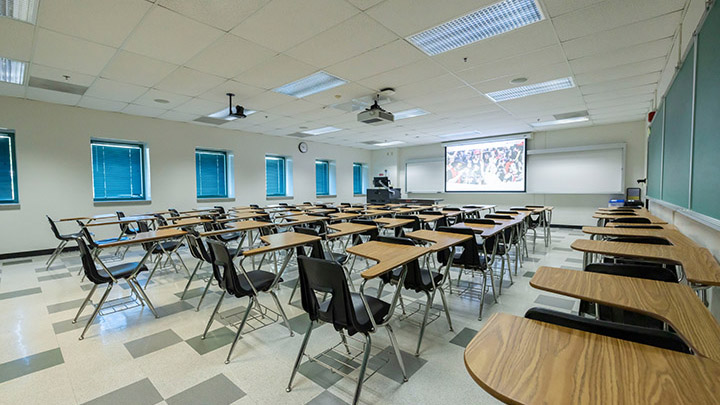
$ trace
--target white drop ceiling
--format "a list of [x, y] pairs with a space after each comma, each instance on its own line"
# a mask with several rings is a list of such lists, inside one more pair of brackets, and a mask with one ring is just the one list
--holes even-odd
[[[493, 3], [498, 0], [212, 0], [39, 0], [36, 25], [0, 17], [0, 56], [29, 62], [31, 76], [90, 87], [83, 96], [36, 88], [0, 83], [0, 94], [86, 108], [186, 122], [227, 108], [226, 92], [236, 93], [235, 103], [259, 112], [242, 120], [230, 121], [220, 127], [276, 136], [286, 136], [309, 129], [333, 126], [343, 130], [309, 138], [315, 141], [371, 149], [379, 148], [365, 142], [402, 141], [406, 145], [435, 143], [453, 138], [446, 135], [478, 131], [484, 136], [533, 130], [530, 123], [554, 120], [552, 115], [587, 110], [591, 120], [578, 126], [641, 120], [652, 107], [661, 73], [666, 68], [687, 0], [537, 0], [546, 19], [522, 28], [432, 57], [415, 48], [403, 38]], [[376, 127], [356, 122], [356, 112], [346, 112], [331, 107], [374, 94], [383, 87], [394, 87], [393, 102], [382, 107], [393, 112], [414, 108], [426, 109], [430, 114]], [[524, 76], [529, 84], [571, 76], [578, 86], [574, 88], [495, 104], [484, 93], [515, 87], [509, 80]], [[348, 80], [347, 84], [300, 99], [276, 93], [271, 90], [321, 70]]]

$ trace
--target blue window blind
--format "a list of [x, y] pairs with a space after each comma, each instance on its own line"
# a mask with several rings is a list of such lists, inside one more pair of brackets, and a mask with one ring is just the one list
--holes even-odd
[[144, 178], [144, 145], [120, 143], [101, 142], [91, 141], [91, 148], [93, 171], [93, 188], [95, 201], [122, 200], [140, 200], [145, 199]]
[[198, 198], [228, 198], [227, 175], [227, 156], [226, 152], [202, 150], [197, 149], [195, 154], [196, 160], [196, 185]]
[[10, 132], [0, 132], [0, 203], [18, 203], [17, 178], [17, 174], [15, 154], [14, 134]]
[[325, 161], [316, 160], [315, 164], [316, 170], [316, 195], [329, 195], [329, 162]]
[[285, 157], [265, 156], [266, 174], [266, 196], [286, 196], [286, 184]]
[[362, 164], [358, 163], [353, 163], [353, 193], [357, 195], [364, 194], [363, 190], [362, 171]]

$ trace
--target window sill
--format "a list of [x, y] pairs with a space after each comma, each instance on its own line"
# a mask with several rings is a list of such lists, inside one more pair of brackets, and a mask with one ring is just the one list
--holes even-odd
[[93, 201], [93, 206], [110, 206], [117, 205], [122, 206], [145, 205], [151, 205], [153, 201], [149, 200], [112, 200], [108, 201]]
[[295, 198], [292, 196], [266, 196], [266, 200], [268, 201], [285, 200], [292, 200]]
[[235, 197], [209, 197], [207, 198], [197, 198], [196, 201], [199, 202], [232, 202], [236, 201]]
[[353, 197], [365, 197], [368, 195], [366, 194], [354, 194]]
[[21, 208], [20, 203], [1, 203], [0, 206], [0, 210], [17, 210]]
[[316, 195], [316, 198], [320, 199], [337, 198], [337, 195]]

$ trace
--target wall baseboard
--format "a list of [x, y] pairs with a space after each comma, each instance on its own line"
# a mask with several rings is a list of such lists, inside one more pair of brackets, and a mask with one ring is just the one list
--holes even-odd
[[[54, 248], [50, 249], [45, 249], [29, 251], [15, 252], [0, 254], [0, 260], [1, 260], [30, 257], [46, 255], [50, 255], [54, 252]], [[80, 249], [76, 246], [66, 246], [63, 252], [73, 251], [77, 251]]]
[[556, 224], [550, 224], [550, 227], [553, 228], [558, 228], [577, 229], [581, 229], [584, 227], [581, 225], [574, 225]]

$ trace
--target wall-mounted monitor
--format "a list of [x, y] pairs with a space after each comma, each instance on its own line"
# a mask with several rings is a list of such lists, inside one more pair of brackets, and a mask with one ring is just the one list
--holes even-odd
[[445, 149], [445, 191], [450, 192], [524, 192], [526, 188], [526, 139], [513, 139], [515, 140], [488, 141], [454, 145], [448, 145]]

